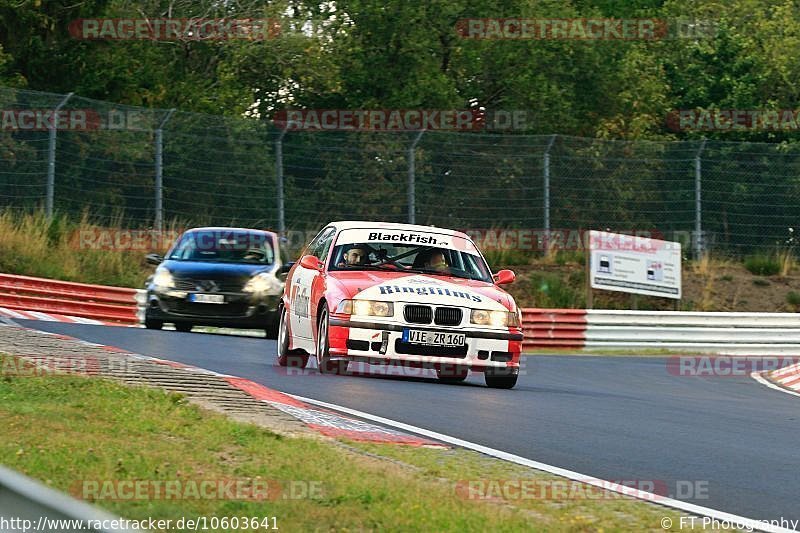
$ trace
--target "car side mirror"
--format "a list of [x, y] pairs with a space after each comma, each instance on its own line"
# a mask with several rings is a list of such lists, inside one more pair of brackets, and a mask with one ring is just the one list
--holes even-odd
[[300, 265], [304, 268], [313, 270], [322, 271], [323, 265], [317, 257], [313, 255], [304, 255], [300, 261]]
[[515, 274], [512, 270], [505, 269], [498, 271], [493, 277], [496, 285], [500, 285], [509, 284], [515, 282]]
[[145, 256], [145, 259], [146, 263], [152, 265], [156, 266], [160, 265], [163, 261], [163, 257], [160, 255], [156, 253], [150, 253]]
[[277, 273], [280, 274], [287, 274], [291, 269], [295, 263], [296, 262], [288, 262], [282, 264]]

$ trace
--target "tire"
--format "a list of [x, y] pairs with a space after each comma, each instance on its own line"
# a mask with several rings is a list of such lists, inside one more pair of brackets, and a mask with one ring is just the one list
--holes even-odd
[[301, 369], [306, 367], [308, 360], [308, 355], [299, 350], [289, 350], [289, 337], [287, 317], [285, 308], [281, 306], [277, 332], [277, 357], [279, 366]]
[[348, 365], [348, 361], [331, 360], [329, 355], [328, 320], [328, 312], [327, 307], [323, 307], [319, 320], [318, 327], [316, 358], [319, 371], [323, 374], [342, 374], [346, 373]]
[[278, 328], [279, 328], [279, 321], [271, 321], [265, 329], [265, 335], [267, 339], [274, 340], [278, 339], [279, 332]]
[[174, 324], [175, 326], [176, 331], [183, 332], [191, 332], [192, 328], [192, 324], [179, 322]]
[[455, 384], [463, 382], [467, 378], [469, 371], [467, 367], [456, 367], [454, 368], [447, 366], [444, 368], [437, 368], [436, 371], [438, 380], [443, 383], [450, 384]]
[[505, 368], [494, 369], [488, 367], [485, 371], [485, 381], [487, 386], [491, 388], [504, 389], [511, 389], [516, 385], [518, 377], [518, 373], [516, 370], [512, 370]]
[[145, 318], [144, 324], [146, 329], [157, 330], [161, 330], [163, 327], [163, 321]]

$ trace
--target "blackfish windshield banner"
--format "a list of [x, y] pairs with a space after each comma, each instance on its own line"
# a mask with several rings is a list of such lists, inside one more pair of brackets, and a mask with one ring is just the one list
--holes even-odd
[[358, 228], [343, 230], [338, 237], [336, 244], [341, 245], [359, 243], [385, 243], [401, 247], [405, 245], [412, 246], [432, 246], [465, 252], [475, 255], [479, 255], [475, 245], [468, 239], [450, 234], [424, 231], [416, 231], [374, 228]]

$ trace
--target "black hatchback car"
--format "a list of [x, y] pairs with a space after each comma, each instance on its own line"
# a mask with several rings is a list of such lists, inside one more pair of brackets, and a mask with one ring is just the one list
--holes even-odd
[[194, 325], [258, 329], [266, 330], [268, 338], [275, 338], [277, 330], [277, 310], [284, 284], [277, 275], [282, 274], [277, 235], [272, 232], [243, 228], [208, 227], [191, 229], [182, 234], [164, 257], [154, 254], [147, 255], [147, 262], [158, 267], [147, 283], [147, 306], [145, 312], [145, 326], [150, 329], [162, 329], [164, 322], [173, 323], [178, 331], [190, 331]]

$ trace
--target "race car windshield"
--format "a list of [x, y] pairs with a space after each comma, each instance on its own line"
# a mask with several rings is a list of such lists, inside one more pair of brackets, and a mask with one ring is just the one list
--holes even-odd
[[424, 245], [365, 242], [337, 245], [334, 249], [330, 270], [346, 271], [359, 270], [380, 270], [422, 273], [434, 275], [449, 276], [482, 281], [491, 283], [491, 274], [484, 260], [478, 255], [451, 249]]
[[200, 261], [253, 264], [273, 264], [275, 259], [272, 242], [268, 235], [256, 233], [221, 231], [198, 231], [185, 234], [172, 250], [166, 259], [180, 261]]

